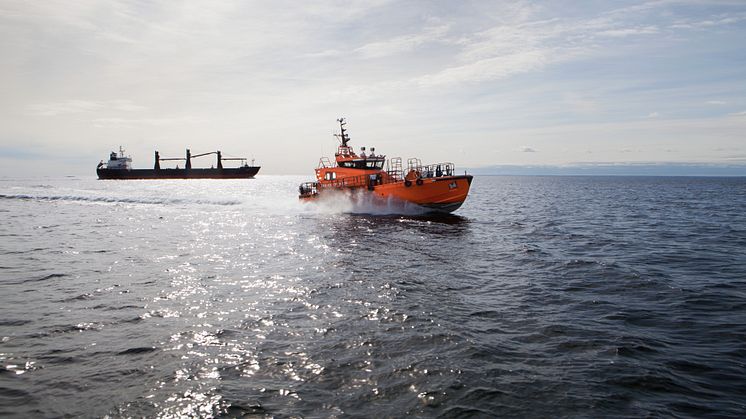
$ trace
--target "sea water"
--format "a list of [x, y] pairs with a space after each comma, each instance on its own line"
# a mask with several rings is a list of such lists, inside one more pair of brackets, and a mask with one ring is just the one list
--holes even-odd
[[530, 177], [475, 177], [467, 203], [453, 215], [433, 216], [411, 207], [337, 201], [308, 204], [297, 200], [297, 186], [305, 177], [261, 175], [252, 180], [98, 181], [89, 177], [0, 179], [0, 415], [20, 417], [100, 416], [396, 417], [417, 416], [581, 417], [633, 416], [746, 416], [746, 178]]

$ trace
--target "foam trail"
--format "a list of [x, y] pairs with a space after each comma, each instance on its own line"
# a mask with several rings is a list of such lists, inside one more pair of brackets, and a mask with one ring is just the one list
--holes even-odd
[[234, 200], [213, 200], [195, 199], [165, 198], [155, 197], [151, 198], [143, 197], [136, 198], [116, 197], [91, 196], [71, 195], [41, 195], [19, 194], [10, 195], [8, 194], [0, 194], [0, 199], [19, 200], [59, 201], [85, 202], [102, 203], [119, 203], [142, 204], [190, 204], [188, 203], [219, 205], [238, 205], [242, 201]]
[[422, 215], [428, 213], [428, 209], [412, 203], [404, 201], [391, 197], [383, 198], [365, 191], [325, 191], [325, 193], [312, 202], [312, 206], [316, 211], [324, 213], [343, 213], [377, 215]]

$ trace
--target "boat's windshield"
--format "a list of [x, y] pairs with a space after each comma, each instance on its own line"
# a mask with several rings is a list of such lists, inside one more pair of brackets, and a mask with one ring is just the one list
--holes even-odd
[[341, 167], [349, 168], [366, 169], [383, 169], [384, 160], [349, 160], [337, 163]]

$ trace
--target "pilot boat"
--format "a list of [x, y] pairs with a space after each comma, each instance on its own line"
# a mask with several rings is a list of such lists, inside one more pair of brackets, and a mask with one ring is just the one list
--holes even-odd
[[335, 192], [368, 194], [385, 200], [391, 199], [414, 204], [433, 212], [454, 212], [465, 202], [473, 177], [465, 173], [462, 175], [456, 174], [454, 164], [449, 162], [424, 165], [416, 158], [409, 158], [405, 169], [402, 164], [402, 159], [398, 157], [387, 160], [385, 155], [376, 154], [373, 147], [366, 155], [366, 148], [361, 146], [361, 151], [358, 155], [349, 144], [350, 139], [345, 128], [346, 123], [344, 118], [339, 118], [340, 133], [335, 135], [340, 141], [333, 164], [327, 157], [322, 157], [316, 170], [316, 181], [300, 184], [299, 191], [301, 200], [314, 200]]

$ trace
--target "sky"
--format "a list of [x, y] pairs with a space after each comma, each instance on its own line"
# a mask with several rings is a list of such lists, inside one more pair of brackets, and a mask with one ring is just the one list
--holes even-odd
[[[351, 145], [372, 147], [390, 157], [420, 157], [424, 163], [450, 161], [459, 167], [611, 165], [746, 165], [746, 0], [540, 1], [262, 1], [30, 1], [0, 0], [0, 177], [65, 174], [94, 176], [96, 164], [121, 145], [132, 156], [134, 167], [152, 167], [154, 149], [166, 157], [181, 157], [187, 147], [194, 153], [221, 150], [223, 155], [254, 158], [264, 174], [308, 174], [310, 178], [320, 156], [333, 156], [338, 117], [347, 117]], [[213, 165], [212, 157], [203, 157], [193, 165]]]

